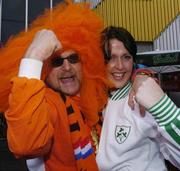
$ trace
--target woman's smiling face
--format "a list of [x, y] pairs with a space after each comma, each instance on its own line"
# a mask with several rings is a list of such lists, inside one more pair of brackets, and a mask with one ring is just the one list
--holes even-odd
[[133, 67], [133, 58], [132, 56], [125, 47], [123, 43], [120, 41], [114, 38], [110, 40], [109, 40], [110, 58], [110, 59], [107, 64], [107, 76], [110, 81], [114, 84], [115, 88], [121, 88], [125, 86], [130, 79], [132, 73]]

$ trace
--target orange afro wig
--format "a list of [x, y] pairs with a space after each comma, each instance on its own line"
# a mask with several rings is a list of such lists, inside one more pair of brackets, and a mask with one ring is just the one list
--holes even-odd
[[[56, 35], [61, 42], [64, 49], [72, 49], [78, 52], [79, 56], [80, 55], [83, 68], [83, 82], [80, 94], [80, 105], [83, 112], [87, 120], [92, 125], [98, 121], [98, 116], [96, 115], [104, 106], [106, 102], [107, 98], [105, 89], [106, 91], [105, 67], [103, 55], [100, 46], [100, 34], [103, 29], [103, 24], [102, 20], [95, 12], [90, 9], [88, 4], [84, 3], [75, 3], [75, 4], [68, 2], [57, 5], [52, 11], [48, 10], [41, 16], [34, 21], [27, 32], [22, 32], [13, 38], [8, 41], [6, 45], [0, 52], [0, 57], [1, 61], [0, 66], [0, 81], [1, 79], [0, 88], [0, 111], [5, 111], [8, 107], [8, 96], [11, 89], [11, 85], [10, 81], [12, 77], [17, 76], [20, 61], [24, 54], [27, 48], [30, 44], [35, 34], [39, 30], [44, 29], [49, 29], [53, 30]], [[45, 62], [42, 74], [42, 79], [45, 80], [48, 70], [48, 66]]]

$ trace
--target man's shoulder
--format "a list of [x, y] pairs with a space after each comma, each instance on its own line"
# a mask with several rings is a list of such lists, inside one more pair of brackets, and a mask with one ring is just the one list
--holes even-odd
[[45, 92], [45, 97], [53, 102], [59, 103], [58, 102], [64, 103], [64, 102], [63, 98], [59, 92], [53, 90], [53, 89], [46, 87]]

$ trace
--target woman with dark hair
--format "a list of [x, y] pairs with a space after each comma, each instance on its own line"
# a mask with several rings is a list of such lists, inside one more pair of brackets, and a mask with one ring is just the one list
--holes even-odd
[[131, 79], [135, 62], [137, 49], [135, 41], [131, 34], [125, 28], [109, 27], [104, 30], [102, 38], [102, 46], [106, 63], [107, 73], [107, 77], [113, 86], [109, 94], [109, 100], [103, 115], [104, 119], [100, 140], [99, 148], [96, 160], [100, 170], [112, 171], [113, 170], [129, 171], [133, 170], [143, 171], [147, 170], [152, 171], [156, 170], [161, 171], [167, 170], [164, 162], [164, 158], [168, 160], [177, 167], [180, 167], [180, 151], [179, 146], [180, 142], [179, 133], [180, 124], [179, 120], [180, 116], [180, 111], [162, 90], [156, 82], [151, 78], [146, 76], [142, 77], [143, 81], [136, 89], [136, 93], [135, 100], [147, 110], [144, 117], [140, 117], [139, 108], [135, 101], [134, 111], [129, 107], [128, 102], [129, 93], [132, 86]]

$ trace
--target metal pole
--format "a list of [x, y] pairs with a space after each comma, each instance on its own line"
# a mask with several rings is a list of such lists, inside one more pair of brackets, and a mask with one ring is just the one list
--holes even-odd
[[2, 25], [2, 0], [0, 0], [0, 41], [1, 43], [1, 39]]
[[25, 30], [27, 33], [28, 29], [28, 0], [25, 0]]
[[53, 8], [53, 0], [50, 0], [50, 10], [54, 9]]
[[53, 18], [52, 14], [53, 10], [53, 0], [48, 1], [50, 2], [49, 6], [50, 10], [50, 23], [52, 23], [53, 19], [51, 18]]

